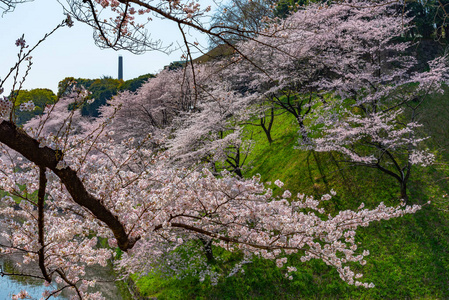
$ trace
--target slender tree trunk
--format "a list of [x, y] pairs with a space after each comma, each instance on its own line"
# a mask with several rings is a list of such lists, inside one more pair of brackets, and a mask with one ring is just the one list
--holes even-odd
[[235, 155], [234, 157], [233, 157], [228, 154], [227, 157], [226, 162], [230, 165], [232, 169], [231, 172], [233, 172], [238, 176], [243, 179], [243, 175], [241, 169], [240, 149], [239, 146], [234, 146], [235, 150], [236, 150]]
[[271, 116], [270, 120], [268, 124], [268, 127], [265, 126], [266, 118], [266, 117], [261, 118], [260, 121], [261, 126], [265, 133], [269, 143], [271, 145], [273, 141], [271, 134], [271, 130], [274, 120], [274, 108], [272, 107], [270, 112]]
[[241, 171], [240, 167], [237, 167], [235, 170], [235, 172], [237, 175], [238, 176], [241, 178], [243, 178], [243, 175]]
[[401, 199], [403, 199], [406, 204], [408, 202], [407, 185], [406, 181], [402, 181], [401, 183], [400, 181], [400, 189], [401, 195]]
[[39, 267], [41, 270], [43, 276], [47, 282], [51, 282], [52, 280], [47, 271], [45, 264], [45, 247], [44, 224], [44, 214], [45, 196], [45, 192], [47, 183], [46, 172], [46, 167], [39, 167], [40, 174], [39, 177], [38, 203], [38, 241], [41, 246], [38, 251]]
[[211, 263], [215, 261], [212, 249], [212, 241], [213, 240], [202, 237], [201, 236], [200, 240], [203, 244], [204, 248], [204, 250], [207, 260], [208, 263]]

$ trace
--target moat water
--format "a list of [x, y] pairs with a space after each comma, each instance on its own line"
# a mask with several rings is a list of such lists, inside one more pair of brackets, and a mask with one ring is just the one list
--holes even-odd
[[[53, 290], [57, 288], [56, 286], [45, 287], [42, 280], [29, 277], [17, 276], [0, 276], [0, 300], [9, 300], [13, 295], [18, 293], [23, 290], [27, 291], [31, 298], [26, 298], [29, 299], [38, 300], [42, 298], [42, 293], [46, 290]], [[95, 268], [89, 267], [87, 274], [89, 277], [98, 279], [104, 282], [98, 283], [93, 291], [98, 291], [102, 292], [104, 297], [109, 300], [117, 300], [130, 299], [128, 292], [117, 288], [111, 268], [93, 267]], [[15, 271], [15, 264], [14, 260], [2, 257], [0, 260], [0, 269], [7, 273], [11, 273]], [[70, 299], [70, 295], [72, 295], [69, 291], [65, 291], [57, 296], [49, 299], [62, 299], [60, 300]]]

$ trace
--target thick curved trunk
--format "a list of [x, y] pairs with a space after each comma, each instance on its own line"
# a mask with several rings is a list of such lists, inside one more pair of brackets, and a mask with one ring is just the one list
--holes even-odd
[[40, 147], [38, 141], [30, 136], [24, 131], [16, 126], [12, 123], [4, 120], [0, 124], [0, 142], [19, 153], [39, 167], [48, 168], [56, 174], [67, 189], [74, 201], [79, 205], [86, 208], [98, 219], [105, 223], [111, 230], [117, 240], [119, 248], [125, 252], [132, 247], [139, 238], [129, 238], [124, 226], [102, 203], [88, 192], [75, 171], [69, 167], [61, 168], [57, 168], [57, 163], [63, 159], [63, 154], [61, 151], [52, 149], [48, 147]]

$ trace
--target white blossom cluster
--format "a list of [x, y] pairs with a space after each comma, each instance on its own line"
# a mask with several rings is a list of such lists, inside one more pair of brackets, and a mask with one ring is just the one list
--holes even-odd
[[23, 111], [33, 111], [35, 109], [35, 105], [33, 101], [31, 99], [30, 101], [23, 103], [20, 104], [20, 110]]
[[410, 163], [420, 165], [425, 167], [426, 166], [433, 164], [435, 160], [435, 155], [426, 151], [420, 151], [416, 150], [412, 152], [409, 158], [410, 162]]
[[0, 119], [5, 119], [9, 118], [9, 116], [12, 106], [12, 102], [6, 97], [0, 97]]

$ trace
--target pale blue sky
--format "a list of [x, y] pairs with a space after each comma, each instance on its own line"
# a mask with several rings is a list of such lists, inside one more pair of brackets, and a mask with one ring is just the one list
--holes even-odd
[[[181, 52], [177, 51], [169, 55], [155, 51], [149, 52], [143, 55], [134, 55], [126, 51], [116, 51], [109, 49], [103, 50], [96, 47], [92, 38], [92, 29], [84, 24], [75, 22], [75, 26], [71, 28], [64, 27], [60, 29], [39, 46], [33, 55], [33, 67], [24, 85], [24, 89], [41, 88], [49, 88], [56, 92], [58, 82], [67, 76], [86, 78], [96, 78], [107, 76], [117, 77], [117, 63], [119, 54], [123, 56], [124, 62], [124, 80], [130, 79], [146, 73], [156, 73], [172, 61], [180, 60]], [[18, 5], [14, 12], [8, 13], [0, 17], [0, 79], [4, 78], [16, 61], [18, 48], [14, 43], [23, 33], [28, 44], [32, 45], [36, 42], [65, 18], [61, 5], [55, 0], [38, 0]], [[156, 20], [148, 28], [153, 37], [164, 40], [166, 44], [183, 42], [175, 24], [166, 21]], [[207, 37], [193, 33], [195, 38], [207, 47]], [[5, 85], [5, 93], [9, 93], [11, 86], [11, 78]]]

